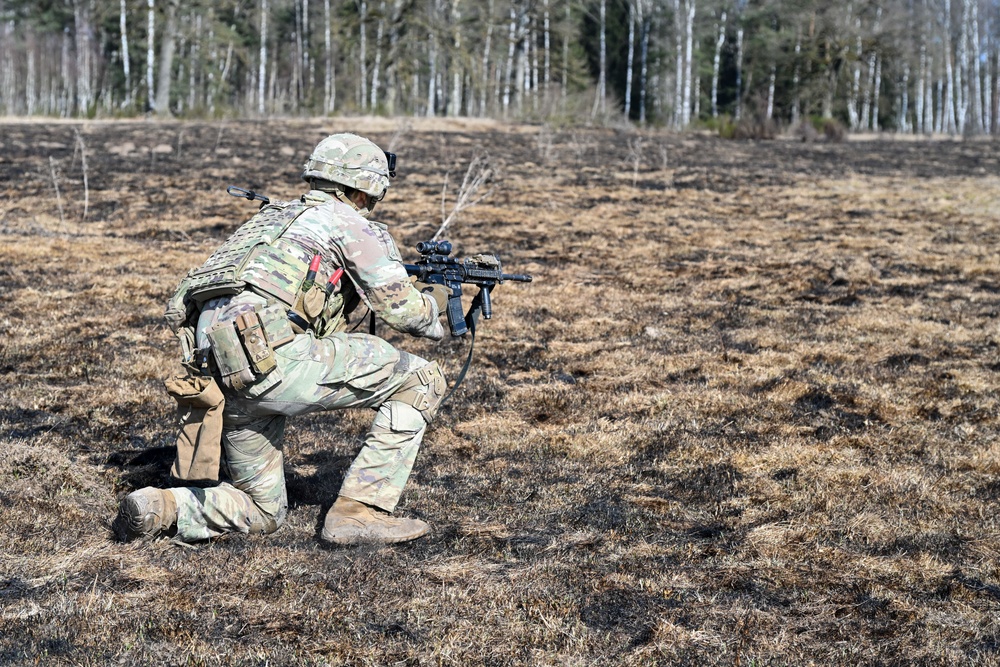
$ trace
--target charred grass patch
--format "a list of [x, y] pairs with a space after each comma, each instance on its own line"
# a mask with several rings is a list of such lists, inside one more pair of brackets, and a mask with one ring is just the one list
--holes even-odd
[[[0, 125], [0, 541], [0, 663], [284, 664], [923, 665], [997, 664], [1000, 536], [995, 515], [1000, 467], [998, 368], [1000, 164], [992, 145], [976, 142], [724, 142], [701, 137], [524, 127], [410, 129], [373, 125], [368, 135], [400, 152], [400, 175], [380, 210], [406, 253], [440, 225], [441, 192], [483, 151], [503, 174], [500, 191], [453, 223], [458, 252], [497, 251], [510, 271], [535, 274], [532, 285], [502, 285], [495, 294], [495, 318], [481, 327], [475, 364], [462, 388], [431, 428], [400, 509], [435, 525], [428, 538], [392, 548], [328, 549], [316, 532], [372, 417], [362, 411], [290, 419], [285, 448], [290, 511], [286, 525], [269, 538], [232, 536], [185, 548], [165, 540], [124, 545], [112, 541], [109, 523], [119, 498], [136, 487], [168, 484], [173, 408], [160, 383], [173, 370], [175, 345], [159, 318], [174, 284], [255, 209], [223, 192], [232, 183], [280, 198], [294, 196], [301, 159], [332, 126], [291, 121], [267, 123], [93, 123], [79, 128], [88, 151], [90, 208], [83, 220], [83, 183], [73, 124]], [[463, 340], [431, 344], [389, 335], [394, 344], [443, 363], [453, 378], [469, 350]], [[64, 213], [60, 219], [48, 158], [55, 160]]]

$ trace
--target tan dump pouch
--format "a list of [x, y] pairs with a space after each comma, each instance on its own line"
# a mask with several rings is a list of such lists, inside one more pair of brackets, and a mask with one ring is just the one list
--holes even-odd
[[218, 481], [221, 452], [221, 443], [225, 397], [213, 377], [188, 374], [168, 378], [164, 384], [169, 394], [177, 401], [179, 428], [177, 439], [177, 455], [170, 472], [173, 477], [187, 481]]

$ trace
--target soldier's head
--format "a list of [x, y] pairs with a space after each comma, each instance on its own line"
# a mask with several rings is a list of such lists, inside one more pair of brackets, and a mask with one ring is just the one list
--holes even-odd
[[305, 165], [302, 176], [312, 189], [325, 191], [354, 206], [362, 216], [368, 217], [377, 203], [384, 197], [390, 182], [391, 171], [387, 154], [368, 139], [349, 133], [329, 135], [316, 146]]

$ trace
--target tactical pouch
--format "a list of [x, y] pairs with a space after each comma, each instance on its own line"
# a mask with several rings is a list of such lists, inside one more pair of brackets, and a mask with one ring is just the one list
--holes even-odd
[[212, 377], [190, 374], [169, 378], [164, 384], [169, 394], [177, 401], [179, 429], [177, 437], [177, 454], [169, 474], [178, 479], [188, 481], [218, 481], [221, 453], [221, 441], [225, 400], [223, 393]]
[[235, 322], [235, 327], [252, 369], [256, 375], [265, 376], [275, 369], [277, 365], [273, 349], [268, 341], [260, 319], [256, 312], [248, 312], [238, 316]]
[[234, 390], [238, 391], [253, 383], [256, 377], [250, 366], [250, 361], [245, 351], [232, 321], [222, 321], [207, 329], [205, 333], [209, 341], [216, 365], [221, 375], [223, 384]]
[[316, 325], [316, 332], [319, 337], [324, 337], [342, 331], [346, 329], [346, 321], [343, 314], [345, 301], [343, 293], [339, 292], [327, 298], [325, 305]]
[[274, 350], [294, 339], [295, 334], [289, 321], [284, 304], [278, 303], [259, 311], [258, 315], [268, 341]]

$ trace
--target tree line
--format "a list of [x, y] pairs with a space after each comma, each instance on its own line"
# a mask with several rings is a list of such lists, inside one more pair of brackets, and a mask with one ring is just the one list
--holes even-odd
[[0, 0], [0, 112], [10, 116], [109, 117], [150, 113], [193, 117], [356, 114], [468, 116], [590, 122], [619, 118], [676, 128], [752, 120], [784, 124], [838, 119], [853, 131], [971, 134], [1000, 133], [1000, 0], [848, 0], [839, 4], [811, 0], [179, 0]]

